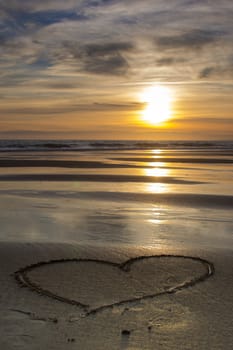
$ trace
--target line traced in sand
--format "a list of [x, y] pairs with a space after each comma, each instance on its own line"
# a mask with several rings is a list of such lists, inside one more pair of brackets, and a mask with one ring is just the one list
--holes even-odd
[[[154, 255], [150, 256], [141, 256], [133, 258], [119, 264], [114, 262], [94, 259], [79, 259], [75, 258], [71, 259], [60, 259], [43, 262], [39, 262], [35, 264], [29, 265], [20, 269], [13, 274], [17, 282], [22, 286], [26, 286], [31, 290], [55, 300], [81, 308], [84, 312], [86, 316], [111, 308], [140, 301], [154, 298], [169, 294], [173, 294], [184, 289], [195, 286], [197, 284], [203, 282], [213, 275], [215, 271], [213, 263], [199, 257], [186, 256], [182, 255]], [[102, 264], [112, 266], [119, 269], [124, 272], [129, 272], [132, 265], [136, 262], [152, 258], [158, 259], [165, 258], [177, 258], [199, 262], [204, 268], [205, 272], [198, 276], [182, 282], [161, 291], [138, 297], [131, 298], [92, 308], [88, 305], [76, 300], [66, 297], [61, 296], [48, 290], [44, 289], [38, 284], [32, 281], [28, 275], [30, 271], [37, 269], [43, 266], [62, 263], [78, 262], [90, 262], [98, 264]]]

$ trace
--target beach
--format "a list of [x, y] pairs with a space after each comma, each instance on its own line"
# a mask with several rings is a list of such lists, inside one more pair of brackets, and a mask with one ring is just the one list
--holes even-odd
[[90, 149], [86, 148], [70, 149], [65, 142], [62, 146], [52, 143], [31, 150], [26, 143], [25, 149], [5, 149], [0, 152], [0, 220], [1, 224], [0, 245], [1, 292], [0, 343], [2, 349], [144, 349], [233, 349], [233, 328], [232, 324], [233, 304], [232, 294], [233, 282], [232, 273], [233, 253], [233, 185], [233, 153], [230, 144], [206, 144], [161, 145], [157, 147], [147, 144], [145, 148], [127, 143], [120, 145], [116, 143], [93, 144]]

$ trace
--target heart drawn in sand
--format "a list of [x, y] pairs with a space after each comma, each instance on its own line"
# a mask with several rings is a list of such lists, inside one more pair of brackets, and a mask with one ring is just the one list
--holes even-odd
[[190, 287], [205, 280], [214, 273], [214, 268], [213, 264], [201, 258], [175, 255], [161, 255], [157, 256], [142, 256], [130, 259], [120, 264], [108, 261], [89, 259], [70, 259], [54, 260], [46, 262], [42, 262], [22, 268], [14, 274], [18, 282], [41, 294], [59, 301], [77, 306], [83, 309], [86, 314], [90, 314], [110, 307], [117, 306], [160, 296]]

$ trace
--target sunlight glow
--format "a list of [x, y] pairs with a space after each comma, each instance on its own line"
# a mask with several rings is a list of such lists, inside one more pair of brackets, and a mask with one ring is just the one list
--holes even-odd
[[145, 188], [146, 192], [153, 193], [164, 193], [169, 191], [168, 189], [168, 185], [163, 183], [147, 183], [146, 185], [145, 183]]
[[146, 107], [142, 114], [142, 119], [147, 123], [154, 125], [156, 125], [166, 121], [171, 118], [171, 92], [169, 88], [157, 85], [143, 91], [141, 98], [142, 102], [146, 103]]
[[[170, 169], [165, 168], [160, 166], [164, 166], [165, 163], [162, 163], [162, 161], [158, 167], [156, 163], [150, 163], [150, 165], [154, 164], [154, 167], [152, 168], [147, 168], [143, 169], [144, 173], [144, 175], [149, 176], [160, 177], [169, 176], [170, 174]], [[146, 191], [152, 193], [161, 193], [168, 192], [168, 185], [164, 183], [146, 183], [145, 186]]]
[[168, 176], [169, 172], [169, 170], [165, 168], [155, 167], [157, 168], [150, 168], [144, 169], [146, 175], [149, 176], [153, 176], [157, 177]]
[[160, 149], [155, 149], [150, 151], [152, 154], [158, 155], [156, 154], [160, 155], [158, 154], [162, 155], [160, 154], [164, 151]]

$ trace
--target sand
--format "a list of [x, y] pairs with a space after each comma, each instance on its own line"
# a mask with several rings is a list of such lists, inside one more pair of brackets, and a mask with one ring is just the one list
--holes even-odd
[[[43, 244], [4, 243], [0, 244], [1, 269], [1, 349], [68, 349], [229, 349], [233, 348], [232, 301], [232, 268], [233, 259], [231, 251], [221, 250], [209, 254], [178, 250], [168, 251], [165, 257], [158, 249], [122, 249], [63, 244]], [[134, 257], [144, 257], [138, 260]]]
[[[118, 165], [113, 159], [116, 152], [101, 154], [64, 155], [30, 154], [4, 155], [0, 161], [0, 220], [1, 224], [0, 249], [0, 349], [9, 350], [17, 349], [30, 350], [52, 349], [117, 350], [158, 350], [196, 349], [231, 350], [233, 346], [233, 292], [232, 215], [233, 203], [231, 158], [200, 160], [188, 163], [187, 156], [182, 159], [181, 150], [175, 162], [171, 156], [157, 158], [166, 163], [156, 166], [146, 161], [142, 152], [129, 151]], [[155, 175], [151, 175], [143, 161], [154, 167]]]

